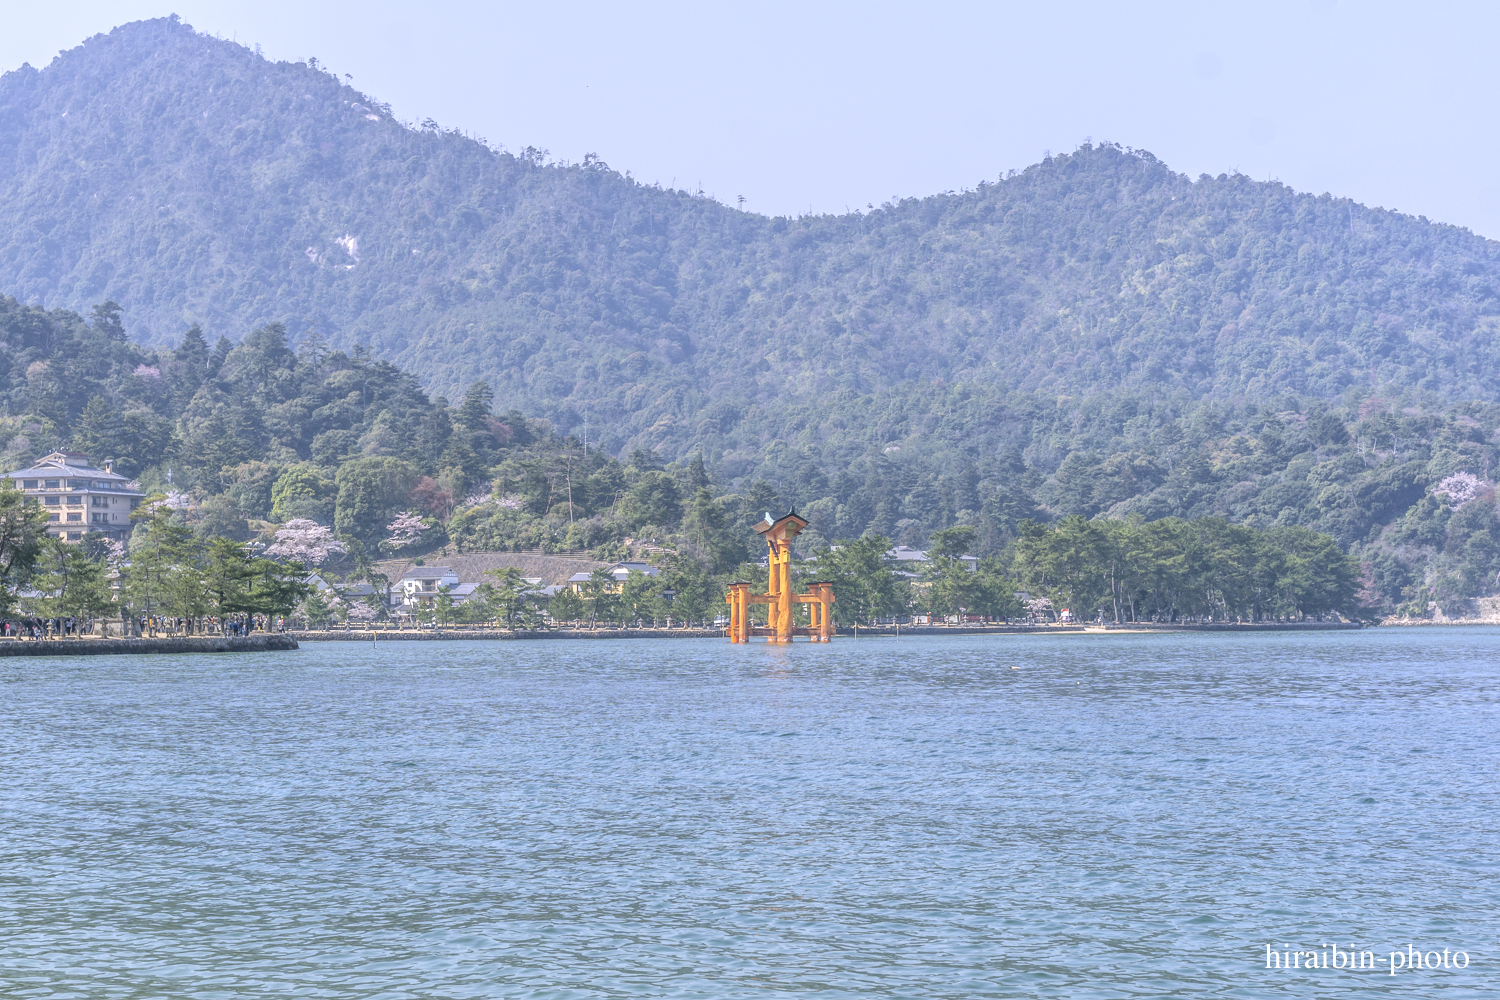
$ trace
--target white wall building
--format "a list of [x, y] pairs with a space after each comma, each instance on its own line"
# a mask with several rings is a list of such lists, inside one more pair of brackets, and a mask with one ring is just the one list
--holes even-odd
[[4, 474], [27, 495], [29, 502], [41, 505], [48, 513], [48, 534], [68, 542], [78, 542], [89, 531], [100, 532], [113, 540], [127, 539], [133, 528], [130, 517], [145, 495], [129, 488], [127, 478], [113, 471], [111, 461], [106, 461], [103, 469], [93, 467], [87, 454], [60, 451], [45, 455], [30, 468]]

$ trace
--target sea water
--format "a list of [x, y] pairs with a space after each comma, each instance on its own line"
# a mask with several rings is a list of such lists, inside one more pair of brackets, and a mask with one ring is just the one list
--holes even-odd
[[[1476, 626], [1304, 634], [974, 636], [846, 639], [787, 647], [702, 640], [320, 643], [289, 653], [0, 660], [0, 995], [7, 997], [1282, 997], [1494, 995], [1500, 933], [1497, 630]], [[1375, 967], [1335, 967], [1353, 951]]]

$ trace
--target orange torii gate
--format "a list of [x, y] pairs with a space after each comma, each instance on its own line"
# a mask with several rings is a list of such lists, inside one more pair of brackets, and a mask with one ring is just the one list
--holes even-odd
[[[791, 542], [809, 523], [793, 511], [773, 522], [769, 514], [753, 528], [766, 539], [768, 547], [768, 591], [762, 594], [752, 594], [750, 582], [731, 583], [725, 600], [730, 606], [729, 638], [732, 643], [748, 642], [751, 636], [767, 636], [774, 642], [791, 642], [794, 635], [808, 636], [814, 642], [830, 642], [835, 631], [829, 612], [835, 599], [830, 581], [811, 583], [809, 593], [792, 594], [790, 574]], [[752, 627], [749, 623], [749, 609], [752, 604], [768, 604], [768, 627]], [[810, 605], [810, 626], [794, 627], [792, 623], [793, 604]]]

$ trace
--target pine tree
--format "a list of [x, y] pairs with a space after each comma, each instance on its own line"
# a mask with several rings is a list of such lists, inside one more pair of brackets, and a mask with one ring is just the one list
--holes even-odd
[[488, 420], [491, 414], [491, 405], [493, 398], [493, 390], [485, 381], [479, 381], [472, 384], [467, 391], [458, 411], [459, 423], [470, 431], [488, 430]]
[[695, 492], [700, 489], [710, 486], [710, 480], [705, 465], [702, 452], [700, 450], [694, 457], [689, 465], [687, 472], [687, 483], [689, 491]]
[[204, 382], [209, 377], [210, 349], [198, 324], [193, 324], [184, 335], [180, 344], [172, 353], [174, 363], [172, 390], [179, 410], [183, 409]]
[[207, 374], [210, 354], [210, 350], [200, 326], [195, 323], [185, 332], [179, 346], [172, 352], [175, 359], [183, 364], [188, 372], [197, 372], [199, 378]]
[[114, 605], [107, 575], [107, 566], [103, 560], [93, 558], [85, 546], [66, 543], [56, 538], [47, 538], [43, 544], [36, 574], [29, 581], [28, 589], [39, 596], [30, 599], [31, 611], [41, 616], [74, 616], [80, 618], [94, 618], [110, 612]]
[[118, 423], [117, 416], [102, 396], [95, 396], [88, 403], [75, 425], [72, 443], [74, 449], [90, 456], [92, 461], [97, 464], [107, 459], [116, 458], [117, 442], [115, 431]]
[[687, 504], [681, 530], [699, 560], [715, 573], [734, 566], [746, 557], [746, 547], [741, 533], [731, 524], [729, 514], [713, 496], [711, 490], [705, 486], [698, 489]]
[[127, 340], [121, 319], [122, 307], [110, 299], [96, 305], [92, 309], [90, 314], [93, 320], [92, 326], [95, 331], [104, 334], [108, 339], [118, 342], [123, 342]]
[[208, 364], [208, 370], [211, 375], [217, 377], [227, 358], [235, 346], [226, 335], [221, 335], [216, 343]]

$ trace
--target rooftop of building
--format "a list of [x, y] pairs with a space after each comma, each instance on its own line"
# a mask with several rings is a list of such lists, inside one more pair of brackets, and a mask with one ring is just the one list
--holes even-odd
[[438, 565], [428, 566], [424, 565], [412, 567], [401, 575], [400, 580], [416, 580], [439, 579], [450, 577], [459, 578], [458, 574], [450, 567], [446, 565]]
[[129, 478], [109, 469], [97, 468], [90, 463], [90, 455], [72, 452], [55, 452], [39, 458], [30, 468], [5, 473], [5, 477], [15, 480], [58, 478], [73, 478], [107, 482], [114, 486], [124, 485]]
[[[602, 567], [607, 572], [616, 580], [622, 582], [628, 578], [630, 572], [638, 571], [649, 577], [659, 576], [660, 572], [658, 568], [643, 562], [627, 561], [617, 563]], [[586, 582], [591, 578], [593, 570], [574, 573], [566, 582]]]

